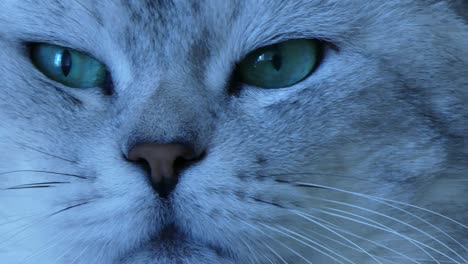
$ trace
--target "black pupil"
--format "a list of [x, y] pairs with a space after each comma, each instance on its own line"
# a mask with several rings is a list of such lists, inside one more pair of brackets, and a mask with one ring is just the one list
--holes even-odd
[[64, 50], [62, 53], [61, 64], [61, 68], [64, 75], [67, 76], [70, 72], [70, 71], [72, 64], [71, 55], [69, 51], [68, 50]]
[[281, 69], [282, 63], [282, 59], [280, 54], [276, 53], [275, 53], [272, 58], [272, 63], [274, 68], [278, 71]]

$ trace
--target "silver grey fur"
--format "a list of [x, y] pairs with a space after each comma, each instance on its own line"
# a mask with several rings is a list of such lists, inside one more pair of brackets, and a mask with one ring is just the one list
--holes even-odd
[[[376, 263], [467, 263], [468, 255], [467, 109], [468, 97], [468, 25], [462, 16], [465, 2], [384, 0], [223, 1], [219, 0], [187, 1], [117, 1], [1, 0], [0, 8], [0, 263], [123, 263], [132, 264], [175, 263]], [[236, 62], [255, 48], [293, 38], [317, 38], [334, 44], [338, 49], [328, 48], [322, 63], [315, 73], [301, 83], [285, 89], [264, 90], [244, 85], [236, 96], [228, 93], [229, 79]], [[28, 56], [26, 42], [44, 42], [67, 46], [87, 52], [109, 66], [115, 85], [115, 94], [107, 95], [97, 88], [81, 90], [68, 88], [49, 80], [34, 68]], [[207, 151], [206, 158], [184, 172], [170, 202], [163, 204], [147, 183], [145, 171], [122, 158], [130, 146], [143, 141], [160, 142], [182, 142], [193, 145], [197, 152]], [[8, 189], [20, 185], [42, 182], [68, 182], [50, 188]], [[176, 238], [160, 242], [160, 232], [170, 224], [179, 231]]]

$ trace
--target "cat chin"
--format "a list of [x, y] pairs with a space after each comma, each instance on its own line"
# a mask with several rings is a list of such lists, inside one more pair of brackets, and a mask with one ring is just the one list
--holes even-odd
[[136, 250], [128, 256], [122, 259], [117, 263], [130, 264], [140, 264], [181, 263], [185, 264], [208, 263], [240, 263], [237, 261], [233, 260], [223, 253], [220, 249], [205, 245], [189, 240], [184, 237], [180, 237], [179, 233], [177, 238], [159, 238]]
[[231, 258], [227, 251], [219, 247], [211, 245], [203, 241], [200, 241], [190, 237], [183, 232], [173, 224], [171, 224], [166, 227], [156, 236], [149, 241], [136, 248], [131, 252], [117, 261], [110, 261], [110, 263], [116, 263], [114, 262], [129, 264], [184, 263], [239, 263], [238, 261]]

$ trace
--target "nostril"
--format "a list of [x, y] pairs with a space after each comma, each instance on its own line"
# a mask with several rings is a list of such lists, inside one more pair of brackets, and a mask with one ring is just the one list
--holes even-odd
[[175, 176], [176, 175], [180, 175], [180, 173], [186, 169], [193, 163], [192, 160], [185, 159], [185, 158], [180, 157], [175, 160], [173, 166]]
[[178, 175], [190, 165], [190, 161], [186, 159], [180, 157], [175, 160], [173, 166], [175, 176], [176, 175]]
[[181, 157], [179, 157], [175, 160], [173, 165], [174, 171], [174, 172], [176, 175], [180, 175], [183, 171], [187, 169], [194, 164], [199, 162], [199, 161], [203, 160], [206, 155], [206, 151], [204, 151], [197, 157], [189, 159]]
[[151, 168], [149, 164], [146, 160], [142, 159], [140, 159], [136, 161], [131, 161], [134, 163], [139, 167], [145, 171], [146, 175], [150, 175], [151, 173]]

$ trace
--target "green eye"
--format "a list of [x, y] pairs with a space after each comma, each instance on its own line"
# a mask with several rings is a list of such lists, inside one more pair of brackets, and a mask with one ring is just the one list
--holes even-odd
[[47, 44], [35, 44], [31, 50], [31, 59], [36, 68], [49, 78], [70, 87], [76, 88], [105, 87], [106, 83], [107, 75], [106, 67], [95, 59], [85, 54], [69, 48]]
[[309, 75], [316, 67], [319, 61], [319, 57], [321, 52], [321, 45], [317, 40], [299, 39], [295, 39], [257, 49], [248, 55], [238, 66], [237, 71], [238, 81], [259, 87], [266, 88], [278, 88], [291, 86], [301, 81]]

